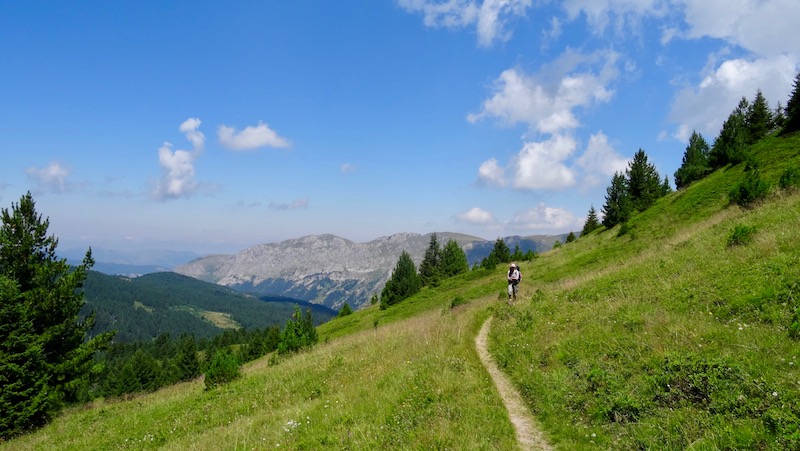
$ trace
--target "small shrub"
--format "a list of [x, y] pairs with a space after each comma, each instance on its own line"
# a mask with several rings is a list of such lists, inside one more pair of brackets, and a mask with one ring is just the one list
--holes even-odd
[[454, 308], [460, 305], [463, 305], [468, 303], [462, 296], [458, 295], [452, 299], [450, 307]]
[[729, 195], [730, 201], [740, 206], [745, 207], [749, 206], [755, 202], [767, 196], [770, 190], [770, 184], [761, 178], [757, 167], [752, 166], [748, 166], [745, 172], [744, 179], [734, 186]]
[[223, 350], [216, 353], [213, 358], [205, 375], [205, 389], [210, 390], [218, 386], [226, 384], [240, 377], [240, 363], [237, 357], [226, 350]]
[[794, 339], [800, 339], [800, 307], [795, 309], [795, 310], [792, 316], [791, 321], [789, 328], [789, 336]]
[[343, 306], [340, 310], [337, 316], [338, 317], [342, 317], [350, 315], [353, 313], [351, 308], [348, 303], [345, 302]]
[[633, 229], [629, 224], [627, 221], [622, 223], [618, 232], [618, 237], [620, 237], [631, 233]]
[[800, 167], [794, 166], [786, 169], [781, 176], [781, 178], [778, 182], [778, 184], [782, 189], [795, 188], [800, 188]]
[[751, 242], [754, 234], [756, 230], [755, 227], [743, 225], [740, 224], [735, 226], [728, 237], [727, 244], [729, 247], [737, 245], [745, 245]]

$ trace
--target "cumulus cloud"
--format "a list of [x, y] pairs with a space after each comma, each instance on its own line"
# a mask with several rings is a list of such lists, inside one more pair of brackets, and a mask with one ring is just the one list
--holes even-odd
[[584, 174], [584, 184], [588, 187], [596, 186], [603, 183], [607, 183], [616, 172], [623, 172], [627, 169], [629, 160], [621, 155], [609, 144], [607, 136], [603, 132], [599, 132], [591, 135], [585, 152], [576, 160], [576, 165], [582, 169]]
[[310, 201], [306, 198], [302, 198], [294, 200], [290, 203], [280, 203], [270, 202], [269, 208], [279, 210], [288, 210], [307, 209]]
[[541, 202], [537, 207], [521, 212], [517, 213], [509, 223], [510, 228], [517, 230], [533, 231], [551, 233], [561, 233], [573, 230], [577, 230], [582, 227], [583, 221], [571, 212], [563, 208], [548, 206]]
[[538, 142], [526, 142], [513, 163], [515, 168], [514, 187], [518, 189], [561, 189], [575, 185], [575, 172], [564, 163], [576, 151], [577, 143], [572, 137], [558, 134], [547, 140]]
[[722, 39], [763, 57], [774, 57], [789, 54], [796, 58], [800, 57], [800, 39], [792, 38], [796, 33], [797, 25], [800, 21], [800, 12], [796, 0], [772, 0], [768, 1], [758, 0], [682, 0], [674, 2], [685, 7], [684, 17], [688, 27], [684, 37], [691, 38], [709, 37]]
[[504, 168], [500, 167], [496, 158], [491, 158], [480, 165], [478, 172], [478, 180], [479, 184], [484, 185], [497, 186], [501, 187], [506, 185], [505, 174]]
[[185, 134], [187, 139], [193, 146], [193, 150], [173, 150], [172, 144], [165, 141], [158, 150], [158, 157], [162, 170], [162, 176], [154, 188], [153, 195], [158, 199], [172, 199], [191, 196], [198, 190], [199, 185], [195, 180], [195, 172], [194, 163], [202, 152], [205, 140], [205, 136], [198, 130], [201, 122], [198, 118], [189, 118], [180, 125], [179, 130]]
[[498, 41], [503, 42], [509, 40], [512, 33], [507, 27], [507, 22], [510, 18], [525, 16], [527, 10], [531, 5], [531, 0], [399, 0], [399, 5], [410, 13], [423, 13], [423, 21], [426, 26], [431, 27], [461, 28], [475, 26], [480, 46], [487, 47]]
[[289, 141], [280, 136], [265, 123], [259, 122], [258, 126], [247, 126], [241, 131], [237, 131], [232, 127], [221, 125], [218, 128], [217, 133], [220, 144], [227, 149], [232, 150], [252, 150], [264, 147], [284, 148], [290, 145]]
[[616, 66], [619, 55], [612, 51], [598, 51], [591, 54], [584, 54], [568, 49], [557, 60], [544, 66], [537, 74], [529, 75], [517, 68], [506, 69], [494, 82], [492, 96], [484, 101], [481, 112], [467, 116], [468, 121], [473, 123], [485, 118], [493, 117], [508, 125], [523, 123], [533, 130], [543, 133], [555, 133], [576, 128], [579, 122], [573, 110], [579, 107], [587, 107], [599, 102], [607, 102], [613, 96], [613, 91], [608, 85], [619, 75]]
[[38, 190], [46, 192], [61, 193], [67, 192], [77, 188], [79, 186], [67, 180], [71, 174], [71, 170], [63, 166], [57, 162], [53, 162], [42, 168], [32, 167], [25, 170], [28, 177], [36, 186]]
[[479, 225], [484, 226], [493, 225], [495, 221], [491, 213], [478, 207], [473, 207], [465, 212], [457, 214], [455, 218], [459, 221], [474, 225]]
[[717, 66], [707, 70], [701, 81], [695, 86], [687, 86], [678, 91], [670, 108], [669, 118], [678, 125], [672, 136], [686, 143], [693, 129], [704, 135], [709, 142], [717, 135], [723, 122], [736, 106], [743, 95], [751, 101], [757, 90], [761, 89], [765, 97], [773, 106], [780, 102], [784, 105], [789, 96], [796, 68], [795, 60], [785, 55], [772, 58], [751, 59], [739, 58], [724, 61]]

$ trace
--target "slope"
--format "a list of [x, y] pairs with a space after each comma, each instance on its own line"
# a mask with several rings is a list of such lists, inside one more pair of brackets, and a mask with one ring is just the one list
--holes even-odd
[[336, 312], [321, 306], [312, 305], [302, 302], [266, 301], [240, 293], [228, 288], [169, 272], [155, 273], [136, 278], [106, 275], [91, 271], [84, 285], [86, 303], [83, 309], [84, 315], [93, 309], [96, 313], [96, 323], [92, 333], [96, 334], [111, 330], [118, 330], [115, 341], [122, 342], [151, 339], [162, 333], [168, 333], [175, 337], [188, 332], [199, 338], [212, 336], [228, 328], [264, 328], [273, 325], [283, 325], [293, 312], [295, 304], [302, 304], [303, 308], [312, 308], [315, 320], [319, 324], [335, 316]]
[[[800, 445], [798, 412], [800, 408], [800, 344], [788, 328], [798, 321], [800, 282], [800, 196], [796, 190], [774, 191], [767, 201], [747, 210], [728, 203], [727, 194], [743, 175], [743, 167], [730, 167], [660, 201], [655, 207], [633, 218], [629, 234], [617, 237], [619, 229], [596, 233], [544, 256], [528, 269], [528, 298], [523, 304], [497, 313], [490, 338], [492, 353], [523, 394], [556, 445], [566, 449], [797, 449]], [[800, 167], [800, 135], [789, 139], [768, 138], [752, 149], [763, 177], [774, 186], [788, 167]], [[735, 233], [750, 230], [752, 242], [736, 245]]]
[[[749, 210], [729, 205], [726, 194], [742, 175], [742, 167], [724, 169], [678, 193], [671, 194], [631, 220], [629, 233], [618, 237], [618, 228], [589, 235], [522, 265], [526, 276], [518, 305], [505, 305], [503, 267], [494, 272], [474, 271], [444, 282], [388, 309], [369, 308], [319, 326], [320, 346], [272, 366], [266, 357], [246, 367], [244, 377], [215, 391], [205, 392], [199, 380], [126, 401], [104, 401], [71, 410], [40, 431], [0, 445], [1, 449], [215, 448], [366, 449], [514, 449], [516, 444], [509, 418], [473, 346], [483, 320], [493, 315], [489, 347], [491, 354], [521, 393], [545, 430], [549, 442], [562, 449], [797, 449], [800, 343], [789, 335], [788, 325], [797, 320], [797, 293], [800, 275], [800, 193], [779, 191], [766, 202]], [[800, 166], [800, 135], [786, 140], [768, 139], [755, 149], [764, 177], [774, 183], [788, 166]], [[739, 225], [755, 228], [750, 245], [728, 245], [728, 239]]]

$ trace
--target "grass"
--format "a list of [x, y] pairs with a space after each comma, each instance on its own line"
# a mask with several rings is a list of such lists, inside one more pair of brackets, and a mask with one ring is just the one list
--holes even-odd
[[[513, 430], [504, 408], [474, 350], [474, 338], [486, 317], [494, 315], [489, 352], [518, 388], [556, 449], [800, 449], [800, 190], [773, 190], [764, 200], [744, 209], [731, 203], [728, 194], [744, 175], [742, 166], [725, 168], [663, 199], [629, 221], [629, 232], [618, 237], [618, 228], [590, 234], [523, 265], [525, 276], [517, 304], [506, 306], [504, 269], [471, 272], [448, 280], [384, 311], [374, 306], [319, 326], [319, 346], [270, 366], [268, 357], [244, 366], [242, 378], [207, 393], [200, 380], [126, 400], [104, 400], [71, 409], [37, 432], [0, 444], [5, 449], [515, 449]], [[800, 134], [787, 139], [767, 138], [754, 149], [761, 176], [775, 187], [789, 168], [800, 166]]]
[[[566, 449], [793, 449], [800, 447], [800, 419], [800, 343], [788, 332], [800, 300], [800, 196], [796, 191], [774, 192], [766, 202], [750, 210], [732, 206], [722, 195], [741, 175], [741, 168], [729, 168], [663, 200], [631, 221], [634, 237], [617, 237], [613, 230], [583, 238], [573, 245], [544, 255], [528, 270], [527, 281], [537, 280], [538, 295], [519, 306], [499, 312], [490, 338], [492, 352], [510, 375], [558, 447]], [[786, 165], [798, 163], [798, 138], [791, 147], [768, 140], [756, 156]], [[772, 165], [761, 174], [774, 180], [783, 173]], [[729, 245], [733, 232], [738, 229], [735, 246]]]

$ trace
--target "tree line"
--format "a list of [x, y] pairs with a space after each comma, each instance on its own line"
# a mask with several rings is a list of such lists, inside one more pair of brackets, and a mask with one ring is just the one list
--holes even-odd
[[[681, 165], [674, 174], [676, 189], [682, 189], [723, 167], [745, 163], [745, 177], [729, 194], [731, 201], [741, 205], [746, 205], [767, 194], [769, 185], [759, 177], [758, 166], [750, 157], [750, 146], [767, 136], [776, 133], [784, 135], [800, 131], [800, 71], [793, 81], [793, 90], [785, 109], [779, 104], [771, 110], [761, 90], [757, 90], [752, 102], [743, 97], [724, 122], [719, 134], [711, 146], [698, 131], [693, 131], [684, 153]], [[598, 217], [598, 212], [591, 206], [581, 233], [581, 237], [601, 228], [609, 229], [621, 223], [620, 234], [627, 232], [627, 222], [634, 213], [646, 210], [660, 198], [672, 191], [667, 176], [662, 179], [653, 165], [649, 163], [644, 150], [638, 149], [625, 172], [616, 172], [606, 190], [602, 222]], [[781, 186], [793, 183], [797, 170], [791, 167], [782, 177]]]
[[154, 340], [131, 343], [113, 343], [114, 331], [89, 336], [95, 321], [94, 313], [80, 314], [85, 301], [82, 289], [93, 260], [90, 248], [81, 265], [74, 267], [56, 256], [57, 237], [48, 235], [49, 221], [37, 213], [31, 193], [27, 193], [9, 209], [2, 209], [0, 231], [0, 440], [13, 437], [43, 425], [66, 406], [104, 396], [117, 396], [156, 389], [179, 381], [191, 380], [205, 373], [206, 390], [239, 377], [240, 364], [275, 351], [275, 359], [315, 345], [318, 339], [310, 308], [302, 312], [298, 305], [282, 330], [278, 326], [249, 330], [230, 330], [210, 338], [198, 340], [190, 333], [175, 339], [164, 333]]

